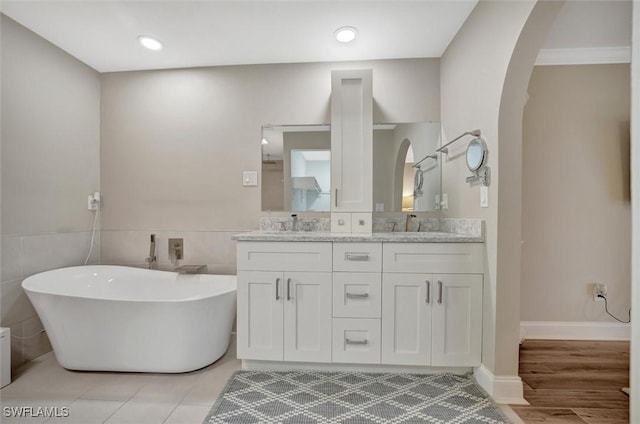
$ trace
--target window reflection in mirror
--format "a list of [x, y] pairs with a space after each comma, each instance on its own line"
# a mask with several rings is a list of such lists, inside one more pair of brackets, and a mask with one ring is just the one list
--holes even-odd
[[290, 167], [291, 171], [291, 211], [330, 211], [330, 177], [331, 173], [330, 164], [330, 150], [326, 149], [322, 150], [313, 150], [291, 149]]
[[[330, 126], [326, 124], [313, 125], [270, 125], [263, 127], [262, 162], [262, 211], [330, 211]], [[414, 164], [425, 156], [433, 154], [440, 144], [440, 125], [436, 122], [375, 124], [373, 134], [373, 210], [386, 212], [413, 211], [431, 211], [436, 209], [435, 197], [440, 194], [440, 162], [429, 158], [421, 163], [420, 173], [423, 178], [422, 189], [414, 196]], [[323, 154], [326, 158], [319, 160], [309, 159], [316, 154]], [[310, 172], [311, 169], [323, 169], [318, 172]]]

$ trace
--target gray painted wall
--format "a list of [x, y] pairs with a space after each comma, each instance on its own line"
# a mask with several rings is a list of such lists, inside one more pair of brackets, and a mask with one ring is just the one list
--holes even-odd
[[105, 202], [103, 210], [102, 262], [144, 266], [150, 232], [158, 235], [161, 268], [175, 267], [166, 254], [168, 236], [185, 236], [185, 263], [208, 263], [210, 272], [235, 273], [235, 244], [230, 237], [237, 232], [257, 229], [261, 212], [260, 187], [242, 187], [242, 170], [261, 170], [261, 126], [267, 124], [310, 124], [328, 122], [330, 118], [330, 74], [333, 69], [373, 68], [374, 122], [401, 122], [438, 121], [440, 117], [439, 59], [409, 59], [382, 61], [238, 66], [103, 74], [102, 81], [102, 145], [101, 181]]
[[[87, 210], [87, 195], [99, 189], [100, 97], [100, 78], [97, 72], [5, 16], [1, 15], [1, 115], [2, 249], [2, 273], [0, 287], [1, 307], [0, 326], [11, 328], [12, 335], [32, 338], [12, 340], [12, 361], [14, 367], [51, 349], [46, 336], [40, 332], [42, 325], [21, 287], [22, 280], [35, 273], [61, 267], [82, 264], [87, 256], [93, 214]], [[91, 260], [94, 264], [99, 259], [99, 237]]]
[[611, 65], [539, 66], [534, 69], [529, 87], [530, 98], [525, 108], [523, 142], [523, 223], [521, 320], [564, 322], [597, 321], [616, 322], [604, 313], [604, 303], [595, 303], [588, 286], [592, 281], [607, 284], [610, 310], [626, 321], [630, 304], [631, 230], [630, 177], [630, 72], [628, 64]]

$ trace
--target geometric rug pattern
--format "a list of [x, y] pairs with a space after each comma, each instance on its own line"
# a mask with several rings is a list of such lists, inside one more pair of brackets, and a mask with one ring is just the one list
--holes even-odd
[[205, 420], [209, 424], [402, 424], [443, 423], [464, 424], [501, 424], [510, 422], [468, 375], [440, 374], [414, 374], [299, 371], [239, 371], [232, 377]]

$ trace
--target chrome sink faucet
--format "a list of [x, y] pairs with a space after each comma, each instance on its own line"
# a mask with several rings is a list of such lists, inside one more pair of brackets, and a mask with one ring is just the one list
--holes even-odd
[[415, 214], [408, 214], [406, 220], [405, 232], [409, 232], [411, 227], [412, 229], [413, 227], [413, 218], [417, 218]]
[[157, 262], [157, 258], [155, 254], [156, 241], [155, 240], [156, 237], [155, 234], [151, 234], [150, 237], [150, 246], [149, 257], [145, 258], [145, 261], [149, 264], [148, 267], [149, 269], [153, 269], [153, 264]]
[[297, 214], [293, 214], [291, 215], [292, 219], [292, 231], [298, 231], [298, 218]]

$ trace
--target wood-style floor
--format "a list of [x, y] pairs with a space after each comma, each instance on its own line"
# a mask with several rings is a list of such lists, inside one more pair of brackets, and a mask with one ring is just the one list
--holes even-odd
[[627, 424], [629, 420], [629, 398], [619, 389], [629, 386], [629, 342], [534, 340], [527, 340], [520, 346], [520, 365], [519, 374], [524, 384], [524, 396], [531, 406], [512, 406], [513, 410], [518, 414], [525, 423], [568, 424]]

